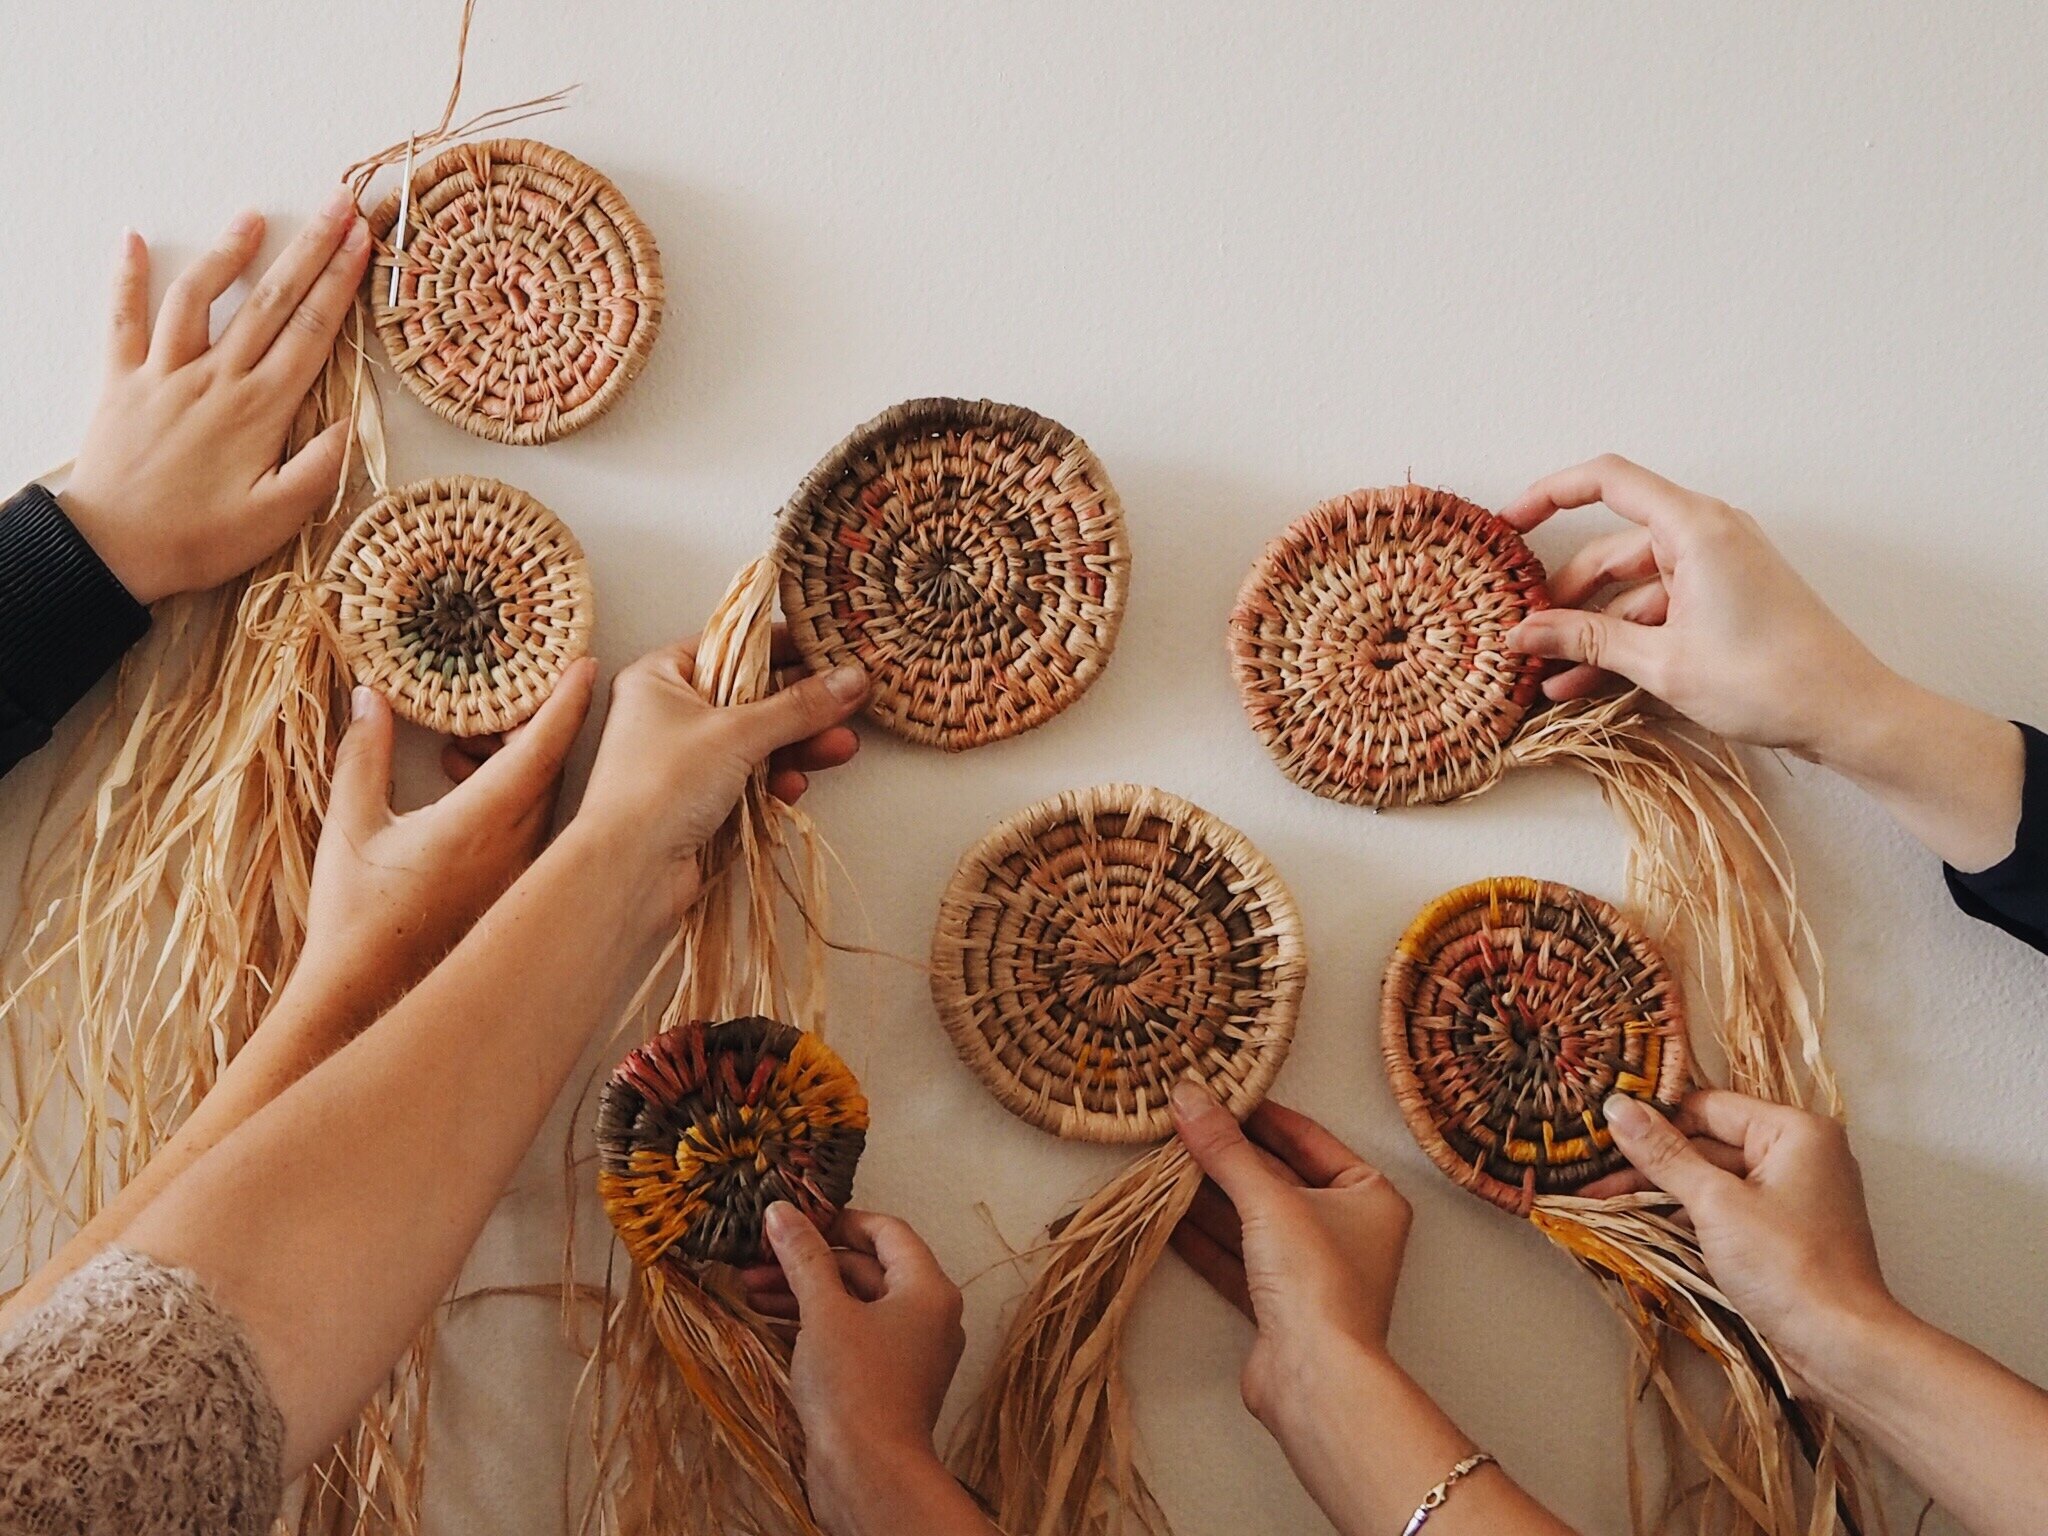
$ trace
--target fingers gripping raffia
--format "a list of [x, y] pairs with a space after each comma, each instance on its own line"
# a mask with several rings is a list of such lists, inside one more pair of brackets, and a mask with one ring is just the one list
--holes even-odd
[[469, 737], [509, 729], [539, 709], [566, 668], [590, 650], [595, 597], [583, 549], [566, 525], [527, 493], [492, 479], [457, 476], [402, 486], [368, 506], [343, 537], [328, 570], [340, 650], [357, 681], [385, 693], [402, 716], [435, 731]]
[[1130, 562], [1121, 504], [1102, 466], [1084, 442], [1058, 423], [1017, 406], [938, 398], [906, 401], [856, 429], [806, 477], [783, 511], [778, 544], [783, 608], [796, 646], [817, 671], [851, 660], [864, 664], [872, 681], [869, 715], [909, 740], [960, 751], [1041, 725], [1077, 700], [1107, 665], [1121, 622]]
[[[414, 168], [400, 230], [401, 189], [392, 189], [368, 216], [380, 247], [368, 280], [374, 320], [394, 371], [409, 391], [436, 413], [483, 438], [516, 445], [551, 442], [602, 416], [644, 366], [661, 326], [666, 291], [654, 238], [610, 180], [572, 155], [530, 139], [495, 139], [451, 146]], [[397, 272], [397, 301], [391, 301], [392, 270]]]
[[[1240, 1118], [1263, 1098], [1290, 1046], [1307, 965], [1298, 914], [1275, 870], [1242, 835], [1188, 802], [1153, 788], [1110, 784], [1041, 801], [1001, 824], [962, 860], [943, 899], [933, 944], [933, 997], [959, 1055], [1011, 1112], [1058, 1136], [1097, 1142], [1155, 1144], [1174, 1134], [1166, 1097], [1174, 1083], [1191, 1076], [1207, 1084]], [[1011, 1318], [991, 1376], [963, 1423], [956, 1455], [962, 1476], [991, 1502], [1000, 1528], [1013, 1534], [1166, 1530], [1166, 1518], [1137, 1468], [1119, 1346], [1132, 1304], [1201, 1180], [1178, 1141], [1155, 1146], [1062, 1222], [1044, 1246], [1042, 1266]]]

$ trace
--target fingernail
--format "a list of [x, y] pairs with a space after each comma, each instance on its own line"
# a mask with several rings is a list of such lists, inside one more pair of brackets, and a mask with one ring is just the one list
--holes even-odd
[[366, 221], [359, 216], [352, 220], [350, 228], [343, 242], [344, 249], [351, 251], [359, 250], [367, 242], [369, 234]]
[[360, 720], [364, 718], [370, 713], [374, 697], [373, 690], [367, 686], [359, 685], [352, 690], [351, 699], [352, 718]]
[[335, 189], [322, 207], [322, 212], [326, 217], [337, 220], [354, 209], [354, 196], [349, 188], [343, 186]]
[[1608, 1097], [1602, 1107], [1608, 1126], [1628, 1132], [1640, 1131], [1647, 1126], [1649, 1111], [1636, 1099], [1627, 1095], [1618, 1093]]
[[771, 1235], [779, 1237], [787, 1235], [794, 1230], [794, 1224], [803, 1220], [792, 1204], [785, 1201], [777, 1201], [769, 1205], [764, 1214], [764, 1224]]
[[229, 224], [228, 231], [231, 236], [239, 238], [246, 237], [252, 233], [261, 221], [261, 217], [255, 210], [244, 210], [236, 215]]
[[1175, 1084], [1170, 1091], [1170, 1103], [1175, 1113], [1186, 1120], [1217, 1106], [1217, 1100], [1207, 1089], [1193, 1079], [1184, 1078]]
[[1509, 630], [1503, 638], [1505, 643], [1510, 649], [1517, 650], [1523, 649], [1521, 638], [1523, 631], [1523, 625], [1519, 623]]
[[825, 690], [835, 699], [843, 703], [852, 703], [863, 697], [867, 691], [868, 681], [864, 668], [856, 663], [845, 663], [833, 669], [825, 678]]

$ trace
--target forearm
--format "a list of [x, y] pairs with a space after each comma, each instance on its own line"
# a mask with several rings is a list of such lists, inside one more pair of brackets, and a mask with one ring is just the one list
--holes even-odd
[[1816, 1396], [1901, 1468], [1919, 1487], [1975, 1536], [2031, 1536], [2048, 1528], [2048, 1395], [1975, 1349], [1900, 1308], [1872, 1318], [1845, 1320], [1840, 1343], [1828, 1351], [1829, 1362], [1809, 1368], [1809, 1385]]
[[2025, 779], [2025, 747], [2018, 728], [2009, 721], [1966, 706], [1882, 669], [1868, 688], [1848, 688], [1838, 705], [1842, 720], [1825, 735], [1813, 756], [1845, 775], [1880, 802], [1906, 830], [1948, 864], [1966, 872], [1987, 869], [2013, 850]]
[[933, 1536], [993, 1536], [996, 1528], [928, 1446], [892, 1452], [865, 1449], [840, 1458], [826, 1445], [812, 1444], [805, 1477], [815, 1513], [830, 1536], [893, 1536], [910, 1530]]
[[[1383, 1536], [1403, 1529], [1427, 1493], [1477, 1448], [1420, 1386], [1386, 1356], [1334, 1345], [1293, 1373], [1298, 1383], [1267, 1421], [1301, 1483], [1342, 1536]], [[1571, 1536], [1568, 1529], [1525, 1492], [1497, 1465], [1486, 1465], [1461, 1480], [1429, 1522], [1430, 1536], [1495, 1533], [1505, 1536]]]
[[194, 1165], [133, 1221], [127, 1241], [160, 1259], [193, 1267], [246, 1324], [286, 1421], [288, 1476], [328, 1444], [388, 1369], [454, 1276], [598, 1022], [615, 980], [647, 930], [645, 859], [574, 825], [482, 919], [450, 956], [376, 1024], [276, 1098]]
[[327, 1055], [369, 1023], [378, 1004], [359, 976], [295, 972], [259, 1027], [180, 1128], [124, 1187], [0, 1308], [0, 1331], [34, 1309], [69, 1275], [105, 1247], [120, 1240], [136, 1216], [185, 1169]]

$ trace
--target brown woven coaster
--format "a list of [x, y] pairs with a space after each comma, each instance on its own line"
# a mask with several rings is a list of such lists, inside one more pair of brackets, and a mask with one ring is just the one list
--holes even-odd
[[[368, 216], [378, 246], [368, 279], [374, 322], [395, 371], [412, 393], [437, 413], [480, 437], [511, 444], [547, 443], [601, 417], [643, 367], [660, 329], [665, 291], [656, 242], [614, 185], [599, 172], [564, 152], [530, 139], [499, 139], [450, 147], [416, 167], [401, 250], [393, 254], [400, 194], [394, 189]], [[393, 261], [400, 271], [397, 303], [388, 303]]]
[[864, 664], [873, 682], [868, 714], [910, 740], [959, 751], [1037, 727], [1074, 702], [1100, 674], [1114, 647], [1125, 601], [1129, 559], [1121, 505], [1102, 466], [1084, 442], [1058, 423], [1016, 406], [942, 398], [906, 401], [855, 430], [807, 476], [782, 512], [778, 543], [782, 606], [798, 649], [817, 671], [851, 660]]
[[1191, 1075], [1207, 1083], [1240, 1119], [1260, 1101], [1283, 1062], [1292, 1037], [1307, 965], [1298, 912], [1276, 871], [1243, 835], [1192, 804], [1155, 788], [1107, 785], [1042, 800], [999, 825], [961, 861], [941, 904], [933, 948], [933, 994], [943, 1023], [963, 1059], [1010, 1111], [1055, 1135], [1099, 1142], [1153, 1142], [1173, 1133], [1166, 1097], [1174, 1083]]
[[637, 1264], [752, 1263], [764, 1257], [763, 1218], [769, 1204], [787, 1200], [823, 1228], [849, 1200], [868, 1125], [868, 1104], [849, 1068], [818, 1036], [761, 1016], [674, 1026], [632, 1051], [610, 1076], [600, 1097], [596, 1126], [601, 1202]]
[[1290, 778], [1321, 796], [1372, 806], [1438, 802], [1486, 785], [1498, 771], [1500, 754], [1538, 695], [1541, 661], [1508, 651], [1503, 638], [1526, 614], [1545, 605], [1543, 569], [1515, 531], [1481, 508], [1446, 492], [1409, 485], [1353, 493], [1320, 504], [1267, 546], [1245, 580], [1230, 622], [1229, 641], [1243, 702], [1254, 729]]
[[1467, 1189], [1518, 1215], [1528, 1215], [1538, 1195], [1570, 1194], [1625, 1165], [1605, 1126], [1602, 1107], [1609, 1094], [1624, 1093], [1671, 1108], [1686, 1092], [1691, 1068], [1680, 985], [1642, 932], [1608, 903], [1564, 885], [1502, 876], [1457, 888], [1426, 906], [1401, 939], [1384, 978], [1381, 1039], [1390, 1083], [1412, 1135], [1442, 1171]]
[[581, 545], [563, 522], [525, 492], [488, 478], [459, 476], [401, 486], [369, 506], [343, 536], [329, 567], [328, 586], [336, 596], [340, 649], [355, 679], [384, 693], [401, 716], [435, 731], [467, 737], [509, 729], [537, 710], [568, 665], [588, 652], [594, 623], [594, 591]]

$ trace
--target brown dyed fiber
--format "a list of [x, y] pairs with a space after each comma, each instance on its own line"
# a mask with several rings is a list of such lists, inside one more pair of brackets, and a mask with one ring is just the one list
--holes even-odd
[[1353, 493], [1321, 503], [1268, 545], [1243, 583], [1230, 623], [1229, 642], [1243, 703], [1255, 731], [1290, 778], [1321, 796], [1371, 806], [1434, 803], [1481, 788], [1500, 772], [1501, 754], [1537, 696], [1541, 662], [1508, 651], [1503, 638], [1528, 613], [1546, 605], [1543, 569], [1516, 532], [1487, 511], [1448, 492], [1405, 485]]
[[1625, 1165], [1603, 1120], [1602, 1104], [1617, 1091], [1673, 1109], [1688, 1087], [1690, 1067], [1681, 988], [1645, 935], [1611, 905], [1568, 886], [1519, 877], [1499, 877], [1460, 887], [1429, 903], [1402, 937], [1385, 975], [1382, 999], [1382, 1041], [1389, 1080], [1409, 1130], [1438, 1167], [1457, 1183], [1515, 1214], [1529, 1216], [1539, 1195], [1571, 1194]]
[[1120, 502], [1102, 466], [1084, 442], [1060, 424], [1018, 406], [934, 397], [899, 404], [849, 434], [803, 481], [780, 516], [781, 603], [797, 646], [814, 670], [858, 660], [873, 679], [868, 714], [907, 739], [955, 751], [987, 743], [1033, 728], [1065, 709], [1095, 681], [1113, 651], [1124, 605], [1130, 559]]
[[[374, 323], [397, 375], [415, 396], [445, 418], [485, 439], [512, 444], [545, 444], [604, 415], [644, 365], [660, 330], [665, 291], [659, 254], [652, 236], [614, 185], [598, 171], [556, 148], [528, 139], [496, 139], [450, 147], [415, 167], [402, 243], [395, 229], [401, 198], [395, 189], [368, 215], [378, 250], [367, 281]], [[399, 270], [398, 302], [388, 303], [393, 263]]]
[[433, 730], [463, 737], [502, 731], [528, 718], [548, 696], [563, 670], [589, 650], [594, 622], [594, 592], [582, 548], [568, 527], [530, 495], [493, 479], [457, 476], [399, 487], [367, 507], [342, 538], [328, 571], [342, 653], [356, 680], [383, 692], [401, 716]]
[[1189, 802], [1156, 789], [1114, 784], [1059, 795], [1030, 807], [996, 827], [960, 864], [943, 899], [933, 946], [933, 993], [944, 1025], [963, 1059], [1011, 1112], [1057, 1135], [1098, 1142], [1146, 1143], [1173, 1135], [1167, 1095], [1176, 1081], [1197, 1075], [1241, 1118], [1263, 1098], [1291, 1043], [1305, 972], [1305, 951], [1295, 903], [1268, 861], [1241, 834]]

